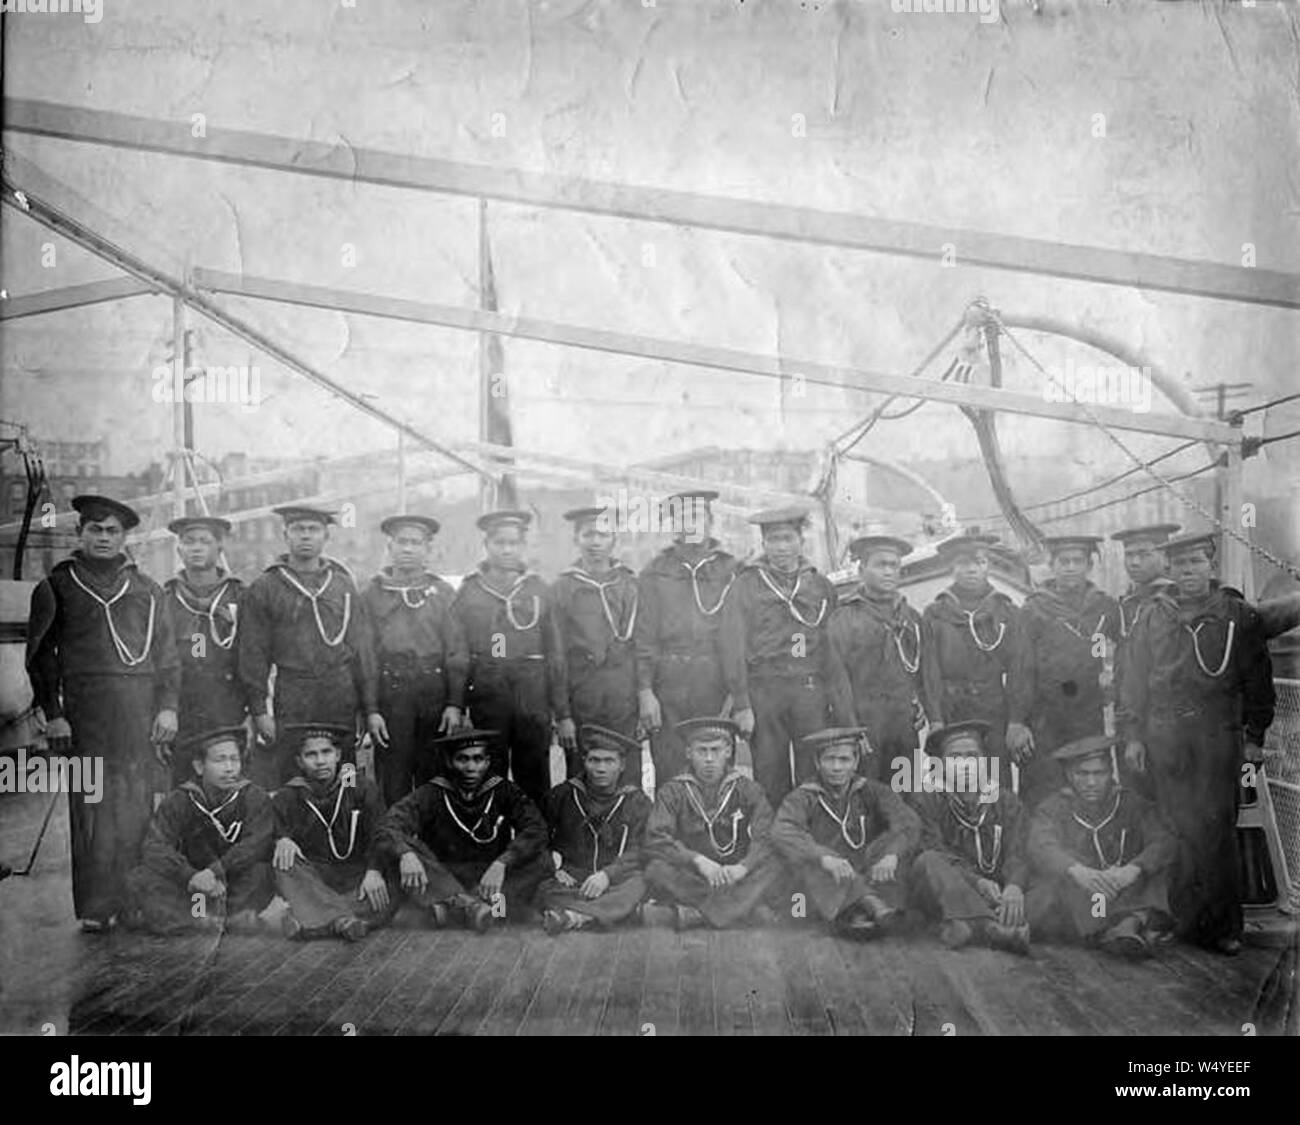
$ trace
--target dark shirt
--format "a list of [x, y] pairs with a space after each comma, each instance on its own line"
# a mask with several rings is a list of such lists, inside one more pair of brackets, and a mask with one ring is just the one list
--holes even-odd
[[952, 858], [973, 877], [990, 879], [1002, 886], [1013, 884], [1025, 890], [1028, 881], [1027, 840], [1029, 817], [1018, 797], [1008, 789], [1000, 789], [997, 801], [978, 803], [972, 808], [962, 803], [958, 795], [942, 792], [919, 793], [912, 800], [921, 820], [920, 851], [934, 850]]
[[[376, 785], [368, 779], [357, 779], [354, 769], [344, 763], [333, 780], [325, 787], [299, 776], [292, 779], [274, 794], [275, 837], [292, 839], [310, 862], [323, 866], [353, 866], [366, 869], [381, 869], [383, 858], [379, 840], [379, 828], [386, 811]], [[351, 777], [351, 784], [345, 784], [344, 771]]]
[[1149, 875], [1168, 868], [1175, 856], [1177, 843], [1154, 806], [1133, 792], [1117, 787], [1099, 807], [1088, 807], [1070, 790], [1063, 790], [1044, 799], [1035, 810], [1030, 821], [1027, 850], [1033, 871], [1058, 878], [1076, 864], [1099, 870], [1133, 864]]
[[638, 788], [623, 785], [610, 794], [597, 795], [588, 789], [583, 778], [573, 778], [553, 787], [546, 796], [544, 810], [550, 833], [550, 848], [561, 855], [563, 869], [580, 881], [602, 869], [613, 884], [640, 870], [646, 826], [652, 803]]
[[155, 813], [142, 846], [141, 861], [144, 866], [184, 888], [198, 871], [206, 867], [224, 883], [271, 857], [274, 819], [271, 803], [263, 789], [243, 779], [232, 792], [208, 794], [198, 781], [187, 782], [174, 790], [162, 801]]
[[448, 705], [463, 708], [469, 665], [469, 650], [460, 621], [452, 611], [455, 592], [450, 585], [435, 575], [425, 574], [412, 581], [398, 581], [387, 568], [370, 581], [363, 596], [374, 641], [376, 662], [382, 668], [394, 661], [414, 661], [429, 667], [441, 667], [446, 680]]
[[681, 773], [659, 787], [646, 829], [646, 854], [683, 868], [693, 868], [695, 855], [701, 855], [723, 865], [743, 864], [752, 870], [757, 864], [771, 858], [770, 835], [773, 814], [762, 788], [750, 778], [734, 771], [722, 779], [715, 793], [707, 794], [698, 779], [691, 773]]
[[816, 779], [802, 784], [788, 794], [778, 810], [772, 832], [772, 844], [789, 862], [816, 863], [828, 855], [847, 859], [857, 870], [862, 870], [869, 855], [874, 861], [890, 853], [904, 861], [917, 846], [921, 827], [916, 813], [888, 786], [860, 776], [852, 779], [844, 791], [837, 794]]

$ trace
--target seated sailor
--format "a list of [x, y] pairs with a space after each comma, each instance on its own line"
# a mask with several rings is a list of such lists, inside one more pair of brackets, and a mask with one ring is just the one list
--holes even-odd
[[299, 773], [273, 795], [276, 840], [272, 863], [277, 892], [289, 905], [281, 923], [287, 937], [303, 940], [336, 935], [350, 941], [361, 940], [370, 929], [388, 922], [397, 907], [396, 884], [390, 886], [384, 878], [384, 860], [377, 833], [385, 811], [376, 783], [358, 776], [352, 763], [341, 763], [342, 749], [353, 737], [353, 728], [338, 725], [305, 723], [285, 727], [285, 736], [300, 742], [294, 759]]
[[865, 728], [829, 728], [808, 735], [802, 742], [815, 767], [815, 776], [790, 792], [780, 805], [772, 831], [772, 844], [792, 868], [791, 891], [806, 894], [815, 911], [843, 936], [861, 939], [879, 936], [896, 920], [903, 905], [902, 866], [916, 847], [920, 831], [918, 817], [890, 787], [858, 773]]
[[263, 790], [241, 776], [241, 753], [246, 733], [241, 725], [198, 734], [177, 749], [190, 755], [195, 778], [175, 788], [156, 809], [143, 844], [140, 864], [126, 875], [130, 900], [129, 924], [163, 934], [192, 930], [257, 929], [258, 915], [274, 897], [270, 868], [273, 815], [271, 802]]
[[1017, 796], [995, 776], [993, 785], [981, 788], [979, 764], [986, 762], [997, 768], [997, 761], [986, 757], [985, 740], [989, 725], [976, 719], [933, 730], [927, 741], [927, 753], [954, 765], [943, 770], [944, 788], [915, 795], [913, 805], [921, 819], [921, 848], [911, 868], [911, 894], [920, 912], [940, 922], [940, 940], [951, 949], [973, 942], [1028, 954], [1030, 932], [1025, 920], [1024, 889], [1029, 878], [1025, 850], [1028, 816]]
[[642, 871], [642, 851], [651, 802], [636, 784], [619, 784], [627, 760], [632, 756], [639, 762], [640, 744], [618, 732], [588, 723], [579, 731], [583, 773], [550, 789], [544, 807], [550, 833], [550, 849], [559, 858], [555, 873], [544, 881], [538, 891], [546, 931], [552, 934], [593, 924], [607, 926], [635, 916], [647, 888]]
[[1053, 756], [1065, 766], [1068, 787], [1042, 801], [1030, 819], [1028, 853], [1032, 874], [1026, 905], [1028, 922], [1037, 935], [1098, 941], [1103, 949], [1123, 956], [1144, 957], [1168, 926], [1167, 878], [1176, 852], [1175, 840], [1153, 805], [1115, 782], [1111, 752], [1121, 739], [1105, 735], [1085, 737], [1059, 748]]
[[[694, 718], [677, 723], [676, 730], [685, 740], [688, 769], [660, 785], [646, 829], [646, 881], [653, 895], [674, 904], [670, 912], [679, 930], [702, 925], [724, 928], [748, 919], [770, 922], [773, 913], [764, 901], [781, 878], [780, 865], [768, 838], [773, 814], [760, 785], [732, 768], [738, 727], [730, 719]], [[664, 904], [645, 908], [642, 915], [651, 923], [664, 920]]]
[[455, 921], [483, 933], [508, 914], [526, 911], [541, 880], [549, 874], [550, 863], [545, 851], [548, 833], [541, 813], [517, 785], [494, 772], [489, 748], [497, 736], [495, 731], [468, 729], [435, 741], [447, 758], [446, 776], [437, 776], [388, 809], [380, 829], [381, 850], [391, 862], [399, 863], [402, 889], [425, 911], [428, 923], [437, 928]]

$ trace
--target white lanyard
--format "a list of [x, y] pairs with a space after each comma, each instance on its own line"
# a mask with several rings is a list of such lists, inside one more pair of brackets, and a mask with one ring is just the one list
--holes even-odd
[[823, 598], [819, 612], [815, 621], [809, 621], [803, 617], [795, 604], [802, 578], [802, 574], [797, 575], [794, 589], [788, 597], [771, 581], [765, 570], [760, 567], [758, 571], [761, 578], [768, 587], [787, 607], [794, 618], [808, 628], [815, 628], [820, 625], [827, 611], [828, 599]]
[[1229, 620], [1226, 640], [1222, 659], [1217, 670], [1211, 671], [1204, 661], [1199, 645], [1199, 632], [1206, 623], [1205, 621], [1198, 622], [1194, 629], [1184, 624], [1184, 628], [1191, 636], [1195, 659], [1202, 672], [1213, 678], [1219, 678], [1224, 674], [1230, 658], [1235, 634], [1235, 620]]
[[693, 566], [683, 559], [677, 559], [688, 572], [691, 578], [693, 594], [697, 608], [704, 616], [709, 617], [716, 615], [722, 608], [728, 593], [735, 580], [735, 571], [731, 574], [716, 603], [711, 609], [706, 609], [702, 601], [698, 580], [698, 571], [718, 556], [710, 554]]
[[74, 565], [68, 570], [75, 583], [88, 595], [100, 604], [104, 611], [112, 641], [119, 660], [127, 667], [136, 667], [148, 658], [152, 640], [155, 618], [156, 605], [152, 592], [150, 592], [150, 606], [145, 639], [140, 653], [137, 657], [131, 653], [126, 643], [117, 631], [111, 611], [111, 606], [127, 593], [130, 583], [130, 577], [125, 578], [122, 587], [111, 599], [105, 600], [87, 586], [78, 576]]
[[738, 845], [738, 829], [740, 821], [744, 819], [744, 810], [737, 809], [731, 816], [731, 840], [726, 846], [720, 845], [716, 839], [714, 825], [721, 816], [734, 791], [736, 783], [733, 781], [723, 794], [716, 810], [711, 817], [705, 810], [695, 791], [694, 787], [688, 784], [686, 790], [688, 798], [703, 821], [711, 844], [718, 856], [725, 857], [733, 853]]
[[197, 617], [207, 616], [209, 623], [209, 632], [214, 643], [221, 649], [230, 649], [237, 634], [237, 606], [233, 603], [229, 606], [232, 625], [229, 634], [223, 639], [219, 634], [216, 624], [216, 612], [221, 598], [230, 583], [222, 584], [213, 596], [206, 611], [189, 603], [182, 594], [179, 582], [173, 590], [179, 603], [189, 612]]
[[489, 817], [495, 793], [490, 795], [482, 813], [472, 827], [466, 825], [457, 815], [450, 801], [448, 793], [444, 792], [444, 803], [454, 822], [477, 844], [485, 844], [490, 843], [496, 839], [501, 825], [505, 818], [504, 815], [498, 816], [491, 828], [491, 835], [484, 837], [477, 836], [477, 831]]
[[308, 796], [307, 801], [308, 806], [325, 828], [330, 851], [336, 859], [343, 861], [349, 858], [354, 848], [360, 812], [359, 808], [352, 810], [347, 851], [341, 854], [336, 848], [333, 836], [333, 826], [340, 812], [344, 786], [340, 784], [333, 811], [330, 818], [327, 822], [314, 802]]
[[628, 641], [633, 633], [639, 602], [638, 593], [634, 585], [631, 610], [625, 630], [621, 632], [617, 626], [605, 592], [606, 586], [615, 582], [602, 583], [575, 569], [569, 572], [572, 577], [579, 581], [596, 588], [605, 617], [615, 641], [620, 643]]
[[[430, 594], [433, 589], [432, 585], [422, 586], [415, 585], [407, 586], [392, 585], [381, 582], [379, 587], [385, 591], [398, 593], [403, 603], [409, 608], [414, 610], [422, 607], [430, 600]], [[410, 591], [416, 591], [419, 596], [419, 601], [412, 601], [410, 595]]]
[[[586, 812], [578, 796], [578, 792], [575, 787], [572, 791], [574, 802], [580, 813], [588, 830], [592, 834], [594, 847], [592, 867], [593, 874], [600, 870], [599, 855], [600, 842], [598, 829], [592, 826], [591, 818]], [[620, 794], [617, 801], [601, 820], [602, 827], [612, 819], [624, 802], [626, 794]], [[615, 858], [623, 856], [630, 828], [625, 824], [622, 830], [622, 836]]]
[[[891, 627], [892, 637], [902, 665], [908, 674], [915, 674], [919, 668], [921, 647], [920, 628], [915, 622], [905, 622], [896, 627]], [[910, 661], [904, 650], [902, 639], [909, 627], [913, 635], [915, 656]]]
[[513, 604], [514, 595], [530, 575], [524, 574], [517, 579], [505, 595], [496, 591], [484, 580], [480, 579], [480, 586], [493, 597], [504, 603], [507, 617], [512, 627], [519, 632], [526, 632], [536, 626], [540, 617], [540, 599], [537, 595], [533, 595], [533, 619], [526, 624], [521, 624], [514, 615]]
[[351, 602], [349, 590], [344, 592], [342, 624], [333, 640], [327, 634], [319, 609], [319, 601], [332, 581], [333, 571], [329, 569], [325, 580], [318, 591], [313, 592], [301, 584], [286, 567], [278, 567], [278, 571], [284, 579], [310, 601], [315, 622], [319, 634], [326, 647], [337, 647], [343, 640], [349, 626]]
[[1104, 613], [1099, 619], [1092, 633], [1086, 636], [1071, 623], [1063, 619], [1057, 618], [1058, 623], [1077, 637], [1082, 640], [1091, 641], [1092, 637], [1101, 632], [1105, 620]]
[[215, 810], [211, 810], [197, 800], [193, 793], [187, 793], [193, 806], [206, 815], [216, 830], [227, 843], [232, 844], [236, 841], [242, 828], [242, 820], [232, 821], [228, 828], [222, 825], [216, 814], [236, 800], [240, 791], [236, 790], [218, 806]]
[[981, 831], [990, 806], [984, 804], [977, 821], [972, 821], [967, 818], [958, 801], [949, 799], [949, 807], [958, 823], [973, 833], [977, 866], [983, 874], [992, 874], [996, 872], [1000, 858], [1002, 843], [1002, 826], [998, 824], [993, 825], [993, 853], [991, 859], [986, 861], [983, 850]]
[[977, 648], [985, 652], [993, 652], [1000, 646], [1005, 634], [1006, 622], [999, 622], [997, 636], [991, 644], [985, 643], [979, 636], [975, 626], [975, 612], [962, 610], [967, 619], [969, 632]]
[[1099, 838], [1099, 831], [1111, 822], [1118, 810], [1121, 798], [1121, 792], [1116, 792], [1112, 808], [1103, 820], [1095, 826], [1084, 820], [1076, 813], [1071, 814], [1078, 824], [1090, 831], [1095, 852], [1104, 870], [1123, 862], [1127, 829], [1121, 829], [1119, 841], [1119, 848], [1114, 862], [1106, 860]]
[[847, 802], [844, 817], [840, 817], [832, 810], [823, 797], [819, 796], [818, 800], [820, 805], [833, 820], [839, 825], [842, 837], [852, 850], [861, 850], [865, 845], [867, 835], [865, 821], [865, 814], [859, 814], [859, 827], [860, 837], [858, 841], [854, 841], [848, 829], [848, 824], [851, 811], [851, 799]]

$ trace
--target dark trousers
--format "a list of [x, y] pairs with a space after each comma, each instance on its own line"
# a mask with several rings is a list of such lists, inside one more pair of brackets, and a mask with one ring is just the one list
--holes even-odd
[[153, 794], [169, 789], [166, 772], [158, 763], [150, 739], [155, 709], [153, 676], [99, 675], [70, 678], [65, 682], [65, 712], [72, 729], [72, 755], [103, 757], [101, 800], [91, 803], [83, 793], [69, 793], [72, 888], [75, 915], [80, 919], [106, 920], [124, 907], [127, 899], [126, 875], [139, 862], [141, 845], [153, 814]]
[[431, 743], [438, 738], [442, 713], [446, 705], [446, 685], [442, 667], [410, 665], [386, 665], [381, 668], [379, 684], [379, 710], [384, 719], [389, 738], [388, 748], [375, 747], [375, 764], [378, 783], [386, 805], [393, 804], [438, 773], [437, 754]]
[[662, 727], [651, 737], [651, 752], [655, 770], [655, 785], [659, 786], [685, 769], [684, 741], [674, 728], [677, 722], [690, 718], [720, 715], [727, 694], [717, 657], [712, 649], [692, 654], [666, 654], [662, 656], [656, 670], [654, 692], [660, 704]]
[[138, 866], [128, 873], [127, 882], [134, 924], [155, 934], [170, 935], [211, 926], [222, 919], [246, 910], [261, 911], [271, 902], [274, 890], [269, 863], [256, 863], [226, 878], [226, 896], [219, 899], [198, 896], [173, 878], [145, 865]]
[[1145, 876], [1114, 899], [1108, 899], [1102, 908], [1095, 904], [1093, 894], [1080, 887], [1067, 875], [1033, 882], [1026, 896], [1026, 919], [1034, 935], [1063, 940], [1080, 940], [1100, 935], [1125, 917], [1137, 913], [1147, 914], [1150, 921], [1168, 912], [1167, 881], [1163, 872], [1151, 877]]
[[[568, 776], [577, 777], [583, 774], [581, 726], [588, 723], [598, 725], [635, 739], [638, 722], [638, 709], [634, 660], [629, 656], [612, 657], [603, 665], [587, 660], [570, 659], [568, 667], [569, 699], [572, 717], [578, 729], [579, 749], [566, 755]], [[625, 756], [622, 784], [641, 786], [641, 755], [639, 751]]]
[[589, 916], [600, 925], [609, 926], [625, 920], [633, 915], [646, 894], [646, 881], [639, 871], [624, 879], [610, 885], [603, 894], [593, 899], [584, 898], [579, 891], [583, 877], [577, 874], [579, 885], [572, 888], [563, 887], [552, 875], [542, 882], [538, 891], [538, 901], [542, 907], [555, 910], [569, 910]]
[[490, 749], [496, 770], [504, 777], [508, 766], [512, 770], [514, 782], [539, 806], [550, 786], [551, 723], [546, 668], [543, 660], [494, 661], [481, 657], [477, 663], [469, 690], [469, 707], [475, 727], [499, 732]]
[[[776, 809], [792, 787], [810, 775], [809, 754], [801, 744], [804, 737], [829, 726], [828, 696], [818, 678], [808, 674], [772, 674], [750, 672], [749, 688], [755, 723], [751, 746], [755, 779], [764, 790], [772, 807]], [[793, 746], [794, 775], [792, 779], [791, 754]]]
[[1236, 828], [1242, 733], [1231, 720], [1206, 712], [1181, 717], [1152, 715], [1148, 721], [1146, 744], [1147, 763], [1157, 807], [1178, 837], [1178, 856], [1171, 893], [1171, 904], [1181, 932], [1194, 943], [1207, 944], [1223, 938], [1239, 937], [1243, 928], [1238, 837]]
[[315, 864], [305, 859], [298, 859], [288, 871], [274, 870], [275, 890], [287, 903], [291, 914], [301, 925], [307, 937], [328, 933], [337, 920], [358, 916], [368, 922], [371, 928], [378, 928], [390, 921], [399, 904], [399, 886], [395, 880], [388, 878], [389, 907], [380, 913], [372, 910], [367, 899], [357, 895], [365, 872], [365, 864]]
[[[410, 895], [412, 901], [424, 908], [436, 905], [462, 906], [467, 903], [482, 901], [476, 886], [491, 862], [461, 863], [442, 863], [427, 846], [420, 844], [414, 849], [424, 868], [428, 882], [424, 891]], [[548, 853], [544, 852], [521, 865], [507, 869], [501, 892], [505, 917], [517, 917], [530, 909], [539, 886], [554, 870]]]
[[979, 877], [975, 871], [959, 861], [952, 854], [935, 850], [927, 850], [918, 855], [911, 866], [909, 884], [913, 899], [924, 914], [941, 921], [960, 920], [968, 921], [981, 920], [996, 921], [997, 913], [976, 887]]
[[893, 773], [895, 759], [901, 757], [911, 765], [914, 751], [918, 745], [918, 736], [914, 721], [915, 711], [911, 696], [887, 696], [872, 698], [855, 698], [855, 706], [862, 724], [867, 730], [872, 753], [862, 755], [858, 773], [887, 784]]
[[774, 860], [763, 861], [755, 867], [738, 883], [714, 889], [696, 870], [671, 864], [661, 859], [652, 859], [646, 867], [645, 878], [652, 892], [676, 903], [697, 908], [713, 928], [726, 928], [746, 921], [757, 907], [765, 902], [781, 881], [782, 874], [780, 864]]

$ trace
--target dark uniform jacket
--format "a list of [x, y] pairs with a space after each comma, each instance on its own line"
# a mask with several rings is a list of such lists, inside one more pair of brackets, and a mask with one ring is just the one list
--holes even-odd
[[[36, 701], [49, 721], [64, 716], [63, 691], [69, 677], [109, 675], [153, 678], [155, 711], [179, 708], [180, 668], [174, 637], [174, 618], [167, 598], [156, 584], [137, 570], [135, 563], [123, 556], [105, 565], [87, 560], [79, 550], [62, 562], [32, 592], [26, 665]], [[78, 585], [78, 580], [105, 601], [113, 602], [108, 610]], [[138, 663], [125, 663], [113, 639], [114, 629], [128, 661], [144, 656]]]
[[1207, 596], [1193, 603], [1160, 594], [1139, 619], [1127, 645], [1121, 696], [1121, 726], [1129, 738], [1143, 739], [1150, 717], [1204, 714], [1208, 722], [1230, 729], [1243, 729], [1247, 738], [1260, 745], [1274, 716], [1275, 695], [1270, 658], [1259, 615], [1236, 590], [1215, 584]]
[[418, 841], [423, 843], [445, 865], [485, 866], [499, 859], [509, 871], [539, 856], [547, 846], [547, 825], [536, 807], [513, 782], [493, 775], [471, 796], [466, 796], [451, 780], [437, 777], [391, 807], [382, 821], [379, 834], [381, 850], [396, 861]]
[[758, 671], [785, 676], [813, 676], [824, 686], [837, 723], [850, 724], [854, 713], [847, 674], [829, 638], [829, 621], [838, 601], [835, 588], [810, 564], [803, 559], [794, 575], [778, 573], [763, 559], [741, 566], [723, 614], [721, 637], [724, 678], [737, 711], [751, 707], [749, 677]]
[[772, 844], [789, 862], [817, 864], [822, 858], [832, 855], [847, 859], [859, 871], [889, 853], [904, 861], [916, 847], [920, 834], [920, 819], [889, 786], [858, 775], [851, 780], [843, 793], [836, 794], [817, 779], [804, 782], [784, 798], [772, 829]]
[[841, 597], [830, 619], [829, 638], [849, 676], [858, 722], [871, 728], [874, 723], [889, 729], [872, 730], [873, 738], [905, 737], [910, 733], [914, 745], [913, 700], [920, 697], [921, 616], [902, 595], [894, 594], [884, 598], [870, 596], [860, 587]]
[[600, 797], [591, 794], [581, 777], [561, 782], [549, 791], [545, 803], [545, 814], [549, 829], [549, 847], [561, 855], [563, 869], [580, 881], [603, 869], [612, 885], [640, 869], [647, 821], [652, 803], [639, 788], [621, 785], [614, 793]]
[[383, 853], [380, 846], [379, 831], [385, 811], [378, 789], [370, 779], [358, 779], [354, 768], [343, 763], [330, 784], [323, 787], [300, 776], [289, 780], [273, 797], [276, 838], [291, 838], [309, 862], [318, 866], [356, 868], [358, 876], [368, 869], [383, 870]]
[[442, 669], [447, 687], [447, 704], [463, 710], [469, 666], [468, 646], [458, 617], [450, 611], [456, 591], [440, 577], [427, 573], [411, 583], [399, 583], [387, 568], [369, 582], [363, 596], [375, 650], [375, 659], [381, 670], [391, 666], [417, 666], [422, 670]]
[[1118, 603], [1089, 582], [1078, 599], [1068, 599], [1058, 591], [1052, 579], [1028, 595], [1020, 611], [1034, 685], [1032, 720], [1048, 723], [1061, 742], [1102, 732], [1102, 712], [1106, 702], [1100, 681], [1105, 659], [1094, 654], [1097, 636], [1112, 642], [1119, 641], [1119, 610]]
[[[377, 711], [377, 676], [372, 640], [364, 606], [352, 578], [339, 562], [322, 558], [319, 572], [301, 575], [287, 566], [287, 555], [267, 568], [249, 587], [239, 606], [244, 617], [239, 633], [238, 665], [251, 710], [257, 715], [266, 711], [269, 671], [274, 664], [279, 673], [324, 679], [347, 672], [354, 685], [358, 704], [367, 714]], [[317, 595], [315, 613], [310, 599], [298, 591], [290, 582], [295, 581]], [[325, 643], [333, 639], [341, 634], [343, 639], [336, 646]]]
[[1033, 680], [1019, 612], [1008, 596], [992, 588], [977, 602], [964, 603], [952, 588], [943, 590], [923, 613], [922, 677], [926, 715], [945, 723], [954, 722], [954, 706], [959, 711], [962, 699], [990, 701], [1004, 695], [1008, 722], [1026, 724], [1031, 706]]
[[181, 669], [180, 737], [240, 724], [247, 713], [243, 685], [237, 670], [237, 637], [241, 622], [239, 604], [245, 588], [237, 577], [220, 572], [216, 584], [202, 591], [190, 584], [183, 573], [168, 580], [164, 587], [173, 619], [176, 647]]
[[1149, 876], [1168, 867], [1176, 854], [1176, 841], [1153, 805], [1131, 791], [1117, 786], [1098, 808], [1087, 808], [1071, 790], [1063, 790], [1041, 801], [1031, 818], [1028, 839], [1028, 858], [1034, 871], [1053, 877], [1063, 876], [1075, 863], [1097, 869], [1134, 864]]
[[921, 851], [937, 851], [953, 859], [972, 878], [988, 878], [1002, 886], [1013, 884], [1025, 890], [1028, 879], [1027, 841], [1029, 817], [1016, 794], [1007, 789], [1000, 789], [997, 801], [979, 803], [972, 811], [954, 794], [939, 792], [920, 793], [913, 798], [913, 805], [921, 819]]
[[674, 865], [693, 869], [694, 856], [701, 855], [722, 865], [743, 864], [751, 870], [772, 857], [769, 836], [774, 815], [762, 789], [753, 779], [734, 771], [722, 779], [712, 802], [708, 801], [702, 785], [692, 773], [684, 772], [659, 787], [646, 829], [646, 855]]
[[629, 568], [618, 562], [611, 562], [609, 571], [597, 578], [576, 565], [564, 570], [551, 587], [552, 604], [568, 665], [594, 664], [603, 665], [608, 661], [633, 658], [634, 643], [632, 637], [640, 609], [636, 575]]
[[231, 792], [210, 797], [198, 781], [186, 782], [169, 794], [157, 808], [143, 844], [141, 865], [183, 888], [202, 868], [209, 868], [217, 878], [227, 883], [259, 863], [267, 863], [271, 860], [274, 817], [271, 802], [264, 790], [243, 778]]
[[709, 540], [702, 549], [680, 544], [669, 546], [647, 564], [638, 577], [639, 605], [634, 637], [636, 643], [638, 687], [643, 690], [654, 689], [656, 670], [667, 655], [715, 654], [721, 617], [735, 578], [736, 559], [720, 548], [716, 540]]
[[565, 680], [562, 647], [548, 589], [540, 577], [531, 573], [521, 573], [510, 590], [503, 594], [488, 586], [484, 578], [487, 566], [481, 563], [480, 568], [465, 577], [453, 601], [453, 611], [461, 624], [470, 652], [470, 678], [485, 666], [522, 660], [543, 662], [546, 670], [548, 698], [554, 718], [569, 718], [569, 702], [564, 688]]

